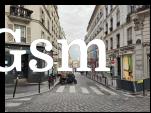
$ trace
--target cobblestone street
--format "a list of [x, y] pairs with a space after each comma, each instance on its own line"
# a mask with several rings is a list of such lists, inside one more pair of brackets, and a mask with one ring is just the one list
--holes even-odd
[[27, 97], [15, 99], [6, 100], [5, 104], [5, 108], [6, 112], [12, 111], [16, 112], [20, 111], [25, 112], [33, 111], [37, 112], [41, 111], [58, 112], [64, 112], [62, 111], [70, 112], [74, 111], [85, 112], [85, 111], [90, 112], [94, 111], [99, 112], [108, 112], [113, 111], [111, 112], [117, 111], [115, 112], [121, 111], [125, 111], [123, 112], [130, 111], [136, 112], [139, 111], [150, 111], [150, 98], [149, 96], [143, 97], [133, 97], [127, 96], [117, 92], [110, 89], [107, 89], [101, 85], [89, 79], [84, 76], [78, 75], [77, 73], [76, 78], [78, 82], [76, 85], [57, 85], [52, 91], [38, 95]]

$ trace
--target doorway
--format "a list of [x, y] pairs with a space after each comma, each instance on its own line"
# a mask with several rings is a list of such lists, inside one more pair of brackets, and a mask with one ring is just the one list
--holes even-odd
[[148, 76], [150, 79], [150, 53], [148, 56]]
[[28, 59], [29, 55], [28, 54], [24, 54], [23, 56], [22, 54], [22, 63], [21, 61], [22, 69], [22, 77], [24, 78], [28, 78], [29, 67], [28, 66]]
[[121, 61], [120, 57], [117, 57], [117, 73], [119, 78], [121, 78]]

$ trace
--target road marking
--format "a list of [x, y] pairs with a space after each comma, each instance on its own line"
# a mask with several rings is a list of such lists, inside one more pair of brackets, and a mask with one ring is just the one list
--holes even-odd
[[32, 99], [30, 98], [23, 98], [19, 99], [12, 99], [15, 101], [28, 101]]
[[89, 94], [89, 92], [87, 88], [83, 87], [81, 87], [82, 93]]
[[128, 97], [136, 97], [128, 94], [127, 94], [122, 94]]
[[56, 92], [63, 92], [63, 91], [65, 87], [66, 86], [60, 86], [57, 90]]
[[99, 88], [111, 94], [112, 95], [118, 95], [118, 94], [105, 88], [103, 86], [95, 84], [99, 87]]
[[75, 93], [75, 86], [70, 86], [70, 93]]
[[99, 91], [96, 87], [90, 86], [90, 87], [96, 94], [101, 95], [105, 95], [103, 93]]
[[5, 107], [16, 107], [22, 104], [23, 103], [7, 103], [6, 102]]

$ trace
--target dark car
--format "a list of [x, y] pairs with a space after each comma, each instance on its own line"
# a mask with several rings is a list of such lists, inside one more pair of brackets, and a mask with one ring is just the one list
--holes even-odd
[[63, 74], [61, 74], [60, 79], [60, 84], [73, 84], [71, 83], [77, 84], [77, 80], [75, 79], [75, 75], [72, 73], [67, 73], [69, 74], [65, 73]]
[[75, 79], [75, 75], [73, 73], [69, 73], [67, 76], [67, 83], [71, 84], [72, 83], [77, 84], [77, 80]]
[[60, 84], [66, 84], [67, 77], [65, 73], [61, 73], [60, 76]]

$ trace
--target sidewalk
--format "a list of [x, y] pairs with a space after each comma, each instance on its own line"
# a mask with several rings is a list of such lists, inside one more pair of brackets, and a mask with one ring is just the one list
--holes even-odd
[[[26, 86], [37, 85], [38, 85], [38, 83], [27, 83], [23, 85], [20, 85], [20, 87], [24, 86], [22, 87]], [[14, 87], [15, 83], [13, 84], [5, 84], [5, 87]], [[43, 84], [41, 85], [48, 84], [46, 80], [45, 82], [40, 83]]]
[[[40, 89], [40, 93], [39, 94], [37, 89], [37, 91], [32, 91], [25, 93], [16, 93], [14, 98], [20, 98], [30, 96], [41, 94], [47, 92], [53, 89], [59, 82], [59, 78], [57, 78], [57, 79], [53, 86], [50, 87], [50, 90], [49, 90], [48, 86], [48, 82], [44, 82], [40, 85], [44, 84], [42, 85], [46, 86]], [[13, 99], [13, 93], [11, 94], [6, 94], [5, 92], [5, 100], [9, 99]], [[35, 84], [34, 82], [34, 85], [39, 85], [37, 83]], [[30, 85], [29, 83], [28, 85]]]
[[[96, 75], [96, 77], [92, 79], [92, 75], [91, 74], [93, 73], [89, 73], [86, 77], [98, 83], [99, 84], [103, 85], [104, 86], [117, 92], [120, 93], [131, 96], [136, 97], [144, 97], [143, 94], [142, 90], [141, 92], [132, 93], [134, 92], [131, 92], [122, 90], [118, 90], [116, 87], [116, 79], [113, 79], [113, 82], [111, 76], [107, 74], [105, 75], [104, 75], [107, 79], [107, 83], [105, 83], [105, 78], [102, 78], [101, 82], [99, 78], [98, 80]], [[146, 96], [149, 97], [150, 97], [150, 91], [146, 91]], [[98, 76], [100, 77], [104, 76], [100, 73], [99, 74], [97, 73]]]

